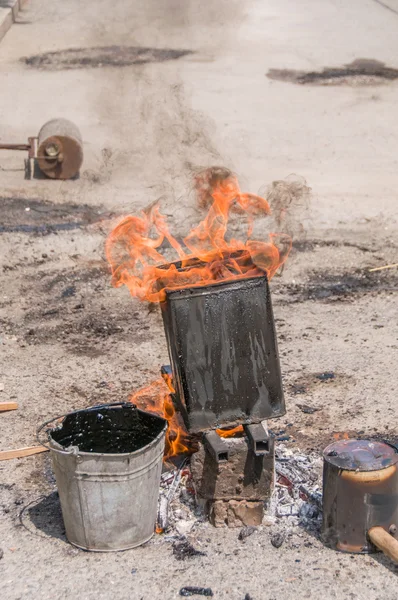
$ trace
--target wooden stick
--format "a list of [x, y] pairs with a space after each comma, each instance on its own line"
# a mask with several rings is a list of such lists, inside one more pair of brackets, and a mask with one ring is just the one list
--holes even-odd
[[15, 402], [0, 402], [0, 412], [9, 411], [18, 409], [18, 404]]
[[398, 263], [393, 264], [385, 265], [384, 266], [373, 268], [369, 270], [369, 272], [373, 272], [391, 268], [398, 267]]
[[49, 450], [46, 446], [31, 446], [30, 447], [26, 447], [13, 450], [0, 451], [0, 461], [5, 460], [24, 457], [39, 453], [45, 452]]
[[373, 527], [368, 531], [368, 535], [370, 539], [376, 547], [380, 550], [392, 560], [398, 564], [398, 541], [391, 535], [381, 527]]

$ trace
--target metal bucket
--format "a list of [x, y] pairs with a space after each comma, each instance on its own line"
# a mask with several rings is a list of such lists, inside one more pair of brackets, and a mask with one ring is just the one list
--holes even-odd
[[[119, 404], [104, 405], [70, 413], [64, 417], [61, 425], [53, 429], [47, 429], [49, 442], [67, 538], [71, 544], [84, 549], [94, 551], [117, 551], [136, 547], [148, 541], [154, 533], [167, 422], [156, 415], [139, 410], [132, 404]], [[39, 432], [52, 421], [41, 426]]]

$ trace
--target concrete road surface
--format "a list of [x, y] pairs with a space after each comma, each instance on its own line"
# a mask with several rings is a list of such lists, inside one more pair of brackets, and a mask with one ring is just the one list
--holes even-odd
[[[24, 178], [24, 153], [0, 151], [0, 401], [18, 401], [19, 410], [0, 414], [0, 451], [35, 444], [34, 429], [49, 417], [99, 402], [126, 399], [133, 390], [158, 376], [159, 366], [168, 360], [160, 315], [129, 296], [126, 289], [112, 289], [104, 258], [104, 239], [118, 218], [159, 200], [175, 234], [184, 234], [200, 218], [191, 191], [193, 173], [212, 164], [225, 165], [238, 174], [243, 190], [258, 192], [294, 173], [312, 189], [308, 198], [293, 198], [288, 227], [295, 241], [289, 262], [272, 284], [288, 413], [271, 428], [290, 432], [287, 448], [319, 453], [335, 434], [397, 436], [397, 269], [369, 273], [370, 268], [398, 262], [397, 221], [398, 159], [398, 3], [393, 0], [224, 0], [195, 2], [191, 0], [84, 0], [31, 0], [0, 44], [0, 142], [24, 142], [51, 118], [61, 116], [74, 121], [82, 131], [85, 159], [79, 179], [66, 182]], [[48, 454], [0, 463], [0, 597], [5, 600], [103, 600], [173, 600], [183, 585], [211, 586], [216, 600], [285, 600], [290, 598], [396, 600], [398, 570], [384, 557], [350, 556], [325, 549], [317, 535], [280, 521], [240, 543], [237, 530], [216, 530], [202, 523], [189, 538], [207, 554], [180, 562], [173, 556], [170, 539], [158, 536], [142, 548], [117, 554], [89, 554], [73, 548], [66, 542]], [[270, 544], [271, 533], [287, 532], [287, 542], [278, 550]], [[326, 371], [335, 374], [330, 383], [318, 384], [315, 375]], [[319, 409], [314, 415], [303, 414], [297, 404], [310, 404]], [[262, 220], [254, 231], [261, 236], [269, 230]]]

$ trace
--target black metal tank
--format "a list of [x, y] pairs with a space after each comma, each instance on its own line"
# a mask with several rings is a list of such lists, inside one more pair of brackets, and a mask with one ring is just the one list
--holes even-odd
[[176, 403], [190, 432], [197, 432], [212, 428], [241, 423], [254, 423], [265, 419], [282, 416], [285, 412], [285, 407], [273, 314], [269, 287], [266, 274], [255, 277], [249, 277], [197, 287], [166, 291], [166, 300], [161, 303], [161, 307], [171, 363]]

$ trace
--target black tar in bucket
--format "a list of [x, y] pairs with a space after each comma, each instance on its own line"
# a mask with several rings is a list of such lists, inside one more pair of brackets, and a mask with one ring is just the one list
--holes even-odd
[[150, 443], [164, 430], [166, 423], [164, 419], [153, 414], [138, 409], [132, 404], [124, 403], [109, 405], [102, 405], [70, 413], [65, 416], [60, 427], [50, 430], [49, 434], [53, 440], [64, 448], [75, 446], [82, 452], [103, 453], [109, 453], [113, 454], [134, 452], [144, 447]]

